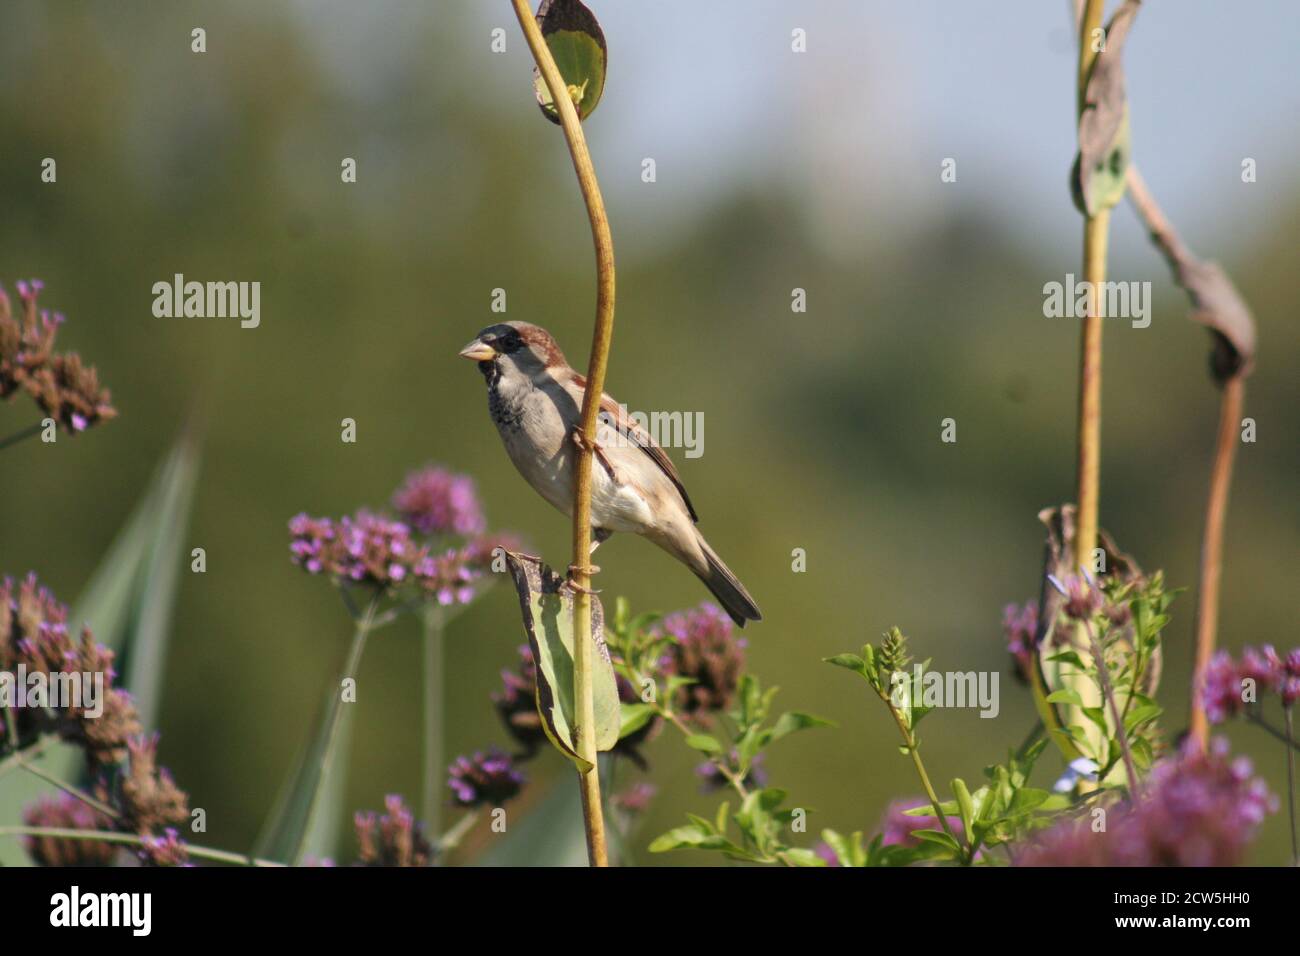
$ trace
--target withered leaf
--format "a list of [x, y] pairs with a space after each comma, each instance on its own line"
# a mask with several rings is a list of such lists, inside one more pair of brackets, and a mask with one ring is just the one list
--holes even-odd
[[1126, 0], [1105, 27], [1104, 48], [1095, 56], [1085, 88], [1078, 128], [1079, 149], [1072, 173], [1072, 193], [1081, 211], [1090, 216], [1114, 206], [1123, 195], [1126, 170], [1130, 155], [1128, 111], [1122, 62], [1123, 46], [1141, 0]]
[[[572, 615], [575, 592], [571, 584], [534, 557], [506, 551], [506, 559], [519, 597], [525, 629], [536, 667], [536, 702], [543, 729], [553, 744], [585, 772], [590, 766], [576, 751], [573, 733], [577, 721], [574, 697], [573, 664], [574, 632]], [[622, 714], [615, 676], [603, 630], [603, 608], [598, 597], [591, 595], [592, 638], [595, 643], [592, 680], [594, 701], [596, 750], [610, 750], [619, 740]]]

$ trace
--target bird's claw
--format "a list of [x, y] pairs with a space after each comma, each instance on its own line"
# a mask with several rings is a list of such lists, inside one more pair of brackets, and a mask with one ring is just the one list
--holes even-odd
[[584, 570], [588, 579], [601, 570], [598, 566], [592, 565], [585, 569], [580, 568], [576, 565], [570, 564], [568, 568], [568, 574], [567, 583], [573, 590], [582, 592], [591, 595], [598, 595], [600, 591], [583, 585], [579, 585], [574, 579], [574, 575]]
[[574, 444], [582, 451], [590, 451], [600, 462], [612, 481], [616, 484], [622, 484], [621, 477], [598, 442], [588, 442], [585, 434], [580, 426], [575, 426], [571, 433]]

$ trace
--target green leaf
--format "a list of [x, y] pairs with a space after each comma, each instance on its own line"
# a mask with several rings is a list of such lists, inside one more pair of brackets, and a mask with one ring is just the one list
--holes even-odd
[[774, 742], [792, 733], [807, 729], [822, 727], [835, 727], [834, 722], [802, 712], [793, 711], [782, 714], [765, 734], [764, 745]]
[[620, 740], [640, 730], [654, 718], [656, 711], [652, 705], [643, 703], [621, 703]]
[[951, 781], [950, 786], [956, 798], [959, 811], [959, 815], [966, 833], [970, 835], [975, 817], [975, 812], [973, 800], [965, 782], [960, 778], [955, 778]]
[[677, 827], [657, 837], [649, 846], [649, 852], [658, 853], [679, 849], [708, 849], [740, 854], [745, 854], [741, 848], [720, 834], [709, 832], [697, 825], [693, 824], [687, 826]]
[[866, 671], [866, 663], [864, 659], [857, 655], [849, 653], [845, 653], [826, 658], [823, 658], [823, 662], [850, 670], [865, 675]]
[[340, 681], [329, 686], [307, 743], [282, 787], [256, 841], [254, 855], [300, 866], [308, 855], [328, 852], [337, 835], [332, 829], [340, 819], [346, 780], [347, 753], [351, 735], [352, 706], [344, 707], [341, 680], [355, 677], [367, 637], [359, 627], [354, 635]]
[[1134, 17], [1139, 7], [1139, 0], [1125, 0], [1106, 25], [1104, 49], [1095, 56], [1085, 87], [1084, 104], [1078, 123], [1079, 149], [1071, 176], [1072, 193], [1077, 207], [1089, 216], [1114, 206], [1123, 195], [1130, 152], [1129, 116], [1122, 61], [1122, 50]]
[[[536, 558], [507, 552], [506, 561], [515, 583], [527, 636], [537, 667], [537, 704], [543, 727], [550, 741], [583, 771], [591, 768], [576, 752], [573, 735], [576, 718], [573, 651], [573, 588]], [[609, 751], [619, 740], [622, 724], [622, 711], [613, 668], [603, 636], [603, 610], [599, 599], [593, 595], [591, 599], [592, 640], [596, 643], [592, 655], [596, 750]]]
[[1046, 699], [1048, 703], [1054, 704], [1059, 703], [1072, 705], [1081, 708], [1083, 704], [1082, 699], [1078, 692], [1071, 689], [1060, 689], [1049, 694]]
[[723, 749], [721, 743], [712, 736], [705, 734], [695, 734], [686, 737], [685, 744], [693, 749], [706, 753], [721, 753]]
[[925, 842], [935, 844], [947, 850], [955, 856], [961, 854], [962, 850], [961, 845], [945, 831], [932, 829], [919, 829], [911, 831], [912, 836]]
[[[536, 15], [543, 36], [574, 103], [579, 119], [584, 120], [594, 111], [603, 93], [607, 63], [607, 48], [604, 35], [595, 17], [585, 5], [577, 0], [544, 0]], [[534, 69], [534, 85], [536, 97], [544, 116], [558, 124], [559, 118], [549, 88], [539, 71]]]

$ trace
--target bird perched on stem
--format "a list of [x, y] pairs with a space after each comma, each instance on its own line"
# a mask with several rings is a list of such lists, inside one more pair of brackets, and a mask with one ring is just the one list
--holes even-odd
[[[523, 477], [546, 500], [566, 515], [572, 516], [576, 457], [584, 439], [579, 426], [587, 379], [570, 366], [552, 336], [537, 325], [515, 321], [488, 326], [458, 354], [477, 363], [487, 382], [489, 411], [510, 458]], [[759, 609], [743, 585], [707, 543], [696, 527], [697, 515], [671, 459], [610, 395], [602, 394], [592, 484], [593, 549], [615, 532], [636, 533], [650, 540], [695, 572], [738, 625], [761, 618]]]

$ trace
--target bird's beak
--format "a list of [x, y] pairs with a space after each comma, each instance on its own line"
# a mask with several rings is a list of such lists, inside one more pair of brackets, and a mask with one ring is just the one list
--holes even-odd
[[497, 356], [496, 350], [479, 339], [475, 339], [458, 353], [462, 357], [476, 362], [489, 361]]

